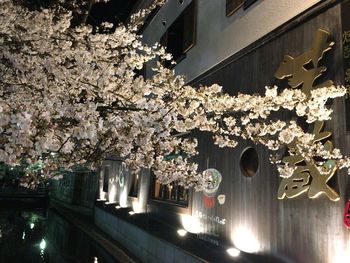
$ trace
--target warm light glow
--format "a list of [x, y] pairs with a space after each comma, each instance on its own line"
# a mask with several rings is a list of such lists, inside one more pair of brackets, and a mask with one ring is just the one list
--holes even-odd
[[233, 234], [232, 237], [233, 242], [236, 248], [237, 248], [242, 251], [249, 253], [255, 253], [259, 251], [260, 249], [260, 245], [254, 234], [248, 229], [244, 227], [239, 227], [241, 228], [236, 229]]
[[180, 230], [177, 230], [178, 235], [182, 236], [182, 237], [186, 235], [187, 233], [187, 231], [183, 229], [178, 229]]
[[109, 203], [117, 202], [116, 201], [116, 188], [114, 184], [113, 184], [110, 191], [109, 190], [108, 199]]
[[119, 199], [119, 203], [121, 207], [127, 207], [127, 200], [128, 194], [125, 188], [124, 188], [121, 194], [120, 195]]
[[130, 216], [131, 215], [134, 215], [136, 213], [133, 211], [129, 211]]
[[343, 240], [342, 238], [336, 238], [338, 239], [334, 241], [334, 248], [333, 253], [331, 253], [328, 263], [342, 263], [349, 262], [350, 256], [350, 241]]
[[181, 220], [183, 228], [188, 232], [197, 234], [203, 232], [203, 229], [199, 219], [196, 217], [188, 215], [181, 215]]
[[144, 212], [142, 210], [141, 197], [138, 201], [134, 201], [132, 204], [133, 211], [136, 213], [140, 213]]
[[104, 203], [107, 205], [112, 204], [116, 204], [116, 202], [108, 202], [108, 201]]
[[240, 254], [240, 250], [236, 248], [232, 248], [234, 247], [230, 248], [226, 250], [229, 255], [233, 257], [238, 257]]
[[30, 229], [32, 229], [36, 226], [35, 225], [34, 223], [30, 223]]
[[41, 250], [45, 250], [46, 246], [46, 242], [45, 239], [42, 239], [39, 246]]

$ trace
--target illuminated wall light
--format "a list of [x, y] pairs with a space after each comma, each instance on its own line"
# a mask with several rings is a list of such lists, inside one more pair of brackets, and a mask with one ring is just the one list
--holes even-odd
[[134, 215], [136, 213], [133, 211], [129, 211], [130, 216], [131, 215]]
[[333, 249], [334, 247], [333, 253], [329, 253], [331, 254], [328, 262], [331, 263], [342, 263], [349, 262], [350, 256], [350, 242], [338, 237], [335, 241], [333, 241], [334, 244]]
[[108, 205], [112, 204], [116, 204], [116, 202], [112, 202], [106, 201], [105, 204]]
[[120, 195], [119, 199], [119, 203], [121, 207], [127, 207], [127, 200], [128, 194], [126, 189], [124, 188], [121, 194]]
[[35, 225], [34, 223], [30, 223], [30, 229], [32, 229], [36, 226]]
[[241, 227], [234, 231], [234, 232], [232, 236], [232, 240], [236, 248], [237, 248], [242, 251], [249, 253], [255, 253], [259, 252], [260, 248], [260, 244], [256, 238], [250, 230], [244, 227]]
[[136, 213], [142, 213], [143, 209], [142, 211], [142, 207], [141, 200], [137, 201], [134, 201], [132, 204], [133, 211]]
[[110, 191], [109, 190], [108, 199], [109, 203], [117, 202], [116, 201], [116, 188], [114, 184], [113, 184]]
[[42, 239], [39, 246], [41, 250], [45, 250], [46, 246], [46, 242], [45, 239]]
[[184, 237], [188, 232], [187, 231], [183, 229], [178, 229], [180, 230], [177, 230], [178, 235], [182, 237]]
[[25, 230], [22, 235], [22, 240], [24, 240], [26, 235]]
[[98, 258], [96, 257], [94, 257], [94, 263], [98, 263]]
[[120, 209], [122, 207], [118, 205], [114, 207], [117, 209]]
[[232, 247], [230, 248], [229, 248], [226, 250], [228, 254], [232, 257], [238, 257], [240, 254], [240, 250], [236, 248]]
[[99, 192], [99, 199], [97, 200], [105, 201], [103, 200], [107, 200], [106, 197], [107, 194], [103, 191], [102, 186]]
[[181, 220], [182, 226], [187, 232], [197, 234], [203, 232], [203, 228], [198, 218], [190, 215], [181, 215]]

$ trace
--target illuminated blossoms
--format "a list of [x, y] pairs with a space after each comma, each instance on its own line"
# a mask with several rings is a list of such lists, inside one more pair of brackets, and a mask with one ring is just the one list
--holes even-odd
[[[330, 119], [332, 110], [324, 106], [328, 99], [342, 96], [346, 93], [343, 87], [316, 88], [308, 98], [301, 90], [293, 89], [279, 90], [275, 87], [267, 87], [264, 96], [241, 94], [231, 96], [224, 93], [219, 85], [197, 87], [186, 86], [184, 76], [175, 75], [173, 71], [165, 68], [159, 63], [153, 66], [153, 75], [147, 79], [136, 75], [135, 70], [142, 68], [144, 64], [158, 57], [167, 61], [172, 58], [160, 45], [148, 46], [141, 42], [141, 36], [136, 34], [139, 23], [150, 10], [142, 11], [134, 16], [128, 26], [118, 26], [112, 34], [92, 34], [89, 26], [70, 27], [71, 14], [66, 12], [59, 15], [49, 10], [30, 11], [18, 6], [14, 6], [10, 0], [2, 0], [0, 11], [0, 161], [16, 166], [22, 159], [32, 164], [42, 159], [45, 174], [50, 177], [58, 167], [68, 168], [78, 164], [87, 164], [94, 167], [107, 155], [113, 153], [125, 158], [129, 168], [136, 172], [142, 167], [151, 168], [160, 182], [167, 183], [178, 180], [180, 184], [200, 190], [209, 183], [197, 170], [197, 165], [189, 160], [196, 153], [197, 140], [176, 136], [196, 129], [209, 132], [213, 135], [215, 143], [222, 147], [235, 147], [239, 138], [248, 139], [267, 146], [270, 150], [277, 150], [295, 140], [300, 147], [301, 154], [309, 159], [315, 156], [335, 159], [339, 167], [350, 167], [350, 163], [336, 148], [330, 152], [319, 144], [314, 146], [312, 135], [304, 133], [294, 121], [275, 120], [270, 114], [280, 110], [295, 111], [298, 116], [305, 117], [308, 122]], [[289, 167], [280, 167], [279, 171], [284, 176], [291, 172]], [[163, 158], [171, 154], [177, 154], [174, 159]], [[107, 28], [111, 28], [110, 24], [103, 24]]]

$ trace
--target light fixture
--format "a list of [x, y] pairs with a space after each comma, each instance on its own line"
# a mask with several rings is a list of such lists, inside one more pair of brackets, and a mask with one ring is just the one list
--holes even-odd
[[253, 231], [247, 227], [243, 226], [241, 226], [234, 231], [232, 236], [232, 240], [235, 247], [241, 251], [248, 253], [257, 253], [259, 252], [261, 248], [261, 244], [260, 243], [256, 237]]
[[118, 205], [114, 207], [117, 209], [120, 209], [122, 207]]
[[182, 216], [181, 214], [181, 220], [182, 226], [186, 231], [191, 233], [196, 234], [203, 232], [203, 227], [198, 217], [183, 214]]
[[228, 254], [232, 257], [238, 257], [240, 254], [240, 250], [236, 248], [232, 247], [230, 248], [229, 248], [226, 250]]
[[45, 250], [46, 246], [46, 242], [45, 239], [42, 239], [39, 246], [41, 250]]
[[35, 225], [34, 223], [30, 223], [30, 229], [32, 229], [36, 226]]
[[182, 236], [182, 237], [186, 235], [187, 233], [187, 231], [183, 229], [178, 229], [180, 230], [177, 230], [178, 235]]
[[26, 235], [25, 231], [23, 231], [22, 238], [22, 240], [24, 240]]
[[133, 211], [129, 211], [130, 216], [131, 215], [134, 215], [136, 213]]

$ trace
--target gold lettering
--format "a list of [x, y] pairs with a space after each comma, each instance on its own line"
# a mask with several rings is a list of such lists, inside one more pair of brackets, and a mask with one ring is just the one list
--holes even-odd
[[[308, 185], [310, 176], [306, 169], [303, 167], [297, 167], [292, 176], [288, 178], [283, 178], [279, 186], [278, 193], [278, 199], [284, 199], [285, 197], [290, 198], [294, 198], [309, 190], [310, 186]], [[290, 161], [293, 162], [293, 160]]]
[[311, 90], [320, 87], [327, 87], [332, 85], [333, 83], [330, 79], [321, 84], [314, 86], [314, 81], [326, 71], [326, 67], [323, 66], [319, 67], [318, 66], [319, 61], [323, 58], [324, 54], [331, 49], [335, 42], [328, 42], [329, 32], [319, 29], [317, 32], [311, 48], [310, 50], [294, 58], [288, 55], [284, 56], [284, 60], [279, 67], [275, 73], [275, 77], [279, 79], [288, 79], [288, 84], [293, 88], [297, 88], [302, 86], [302, 90], [308, 97]]
[[[294, 142], [287, 146], [294, 155], [284, 157], [282, 161], [295, 169], [291, 177], [282, 179], [278, 191], [278, 199], [289, 198], [294, 198], [306, 192], [309, 198], [316, 198], [322, 194], [326, 195], [329, 199], [335, 201], [339, 200], [339, 196], [327, 183], [335, 174], [337, 169], [335, 165], [330, 165], [329, 160], [324, 167], [324, 171], [321, 173], [312, 160], [307, 161], [301, 155], [297, 153], [297, 149]], [[288, 79], [288, 84], [293, 88], [300, 88], [309, 97], [311, 90], [321, 87], [330, 87], [333, 83], [330, 79], [318, 85], [314, 85], [315, 80], [326, 71], [326, 67], [318, 65], [324, 54], [332, 48], [334, 42], [328, 41], [329, 37], [329, 32], [319, 29], [317, 32], [310, 50], [294, 58], [288, 55], [284, 56], [284, 60], [279, 67], [275, 75], [276, 78], [283, 79]], [[313, 143], [318, 143], [323, 141], [331, 136], [331, 132], [323, 131], [324, 121], [315, 121], [313, 130], [314, 138]], [[350, 31], [343, 33], [343, 42], [350, 42]], [[324, 148], [330, 151], [333, 147], [332, 142], [328, 140], [324, 144]], [[345, 75], [350, 82], [350, 68]]]
[[343, 34], [343, 44], [348, 43], [350, 42], [350, 31], [344, 31]]

